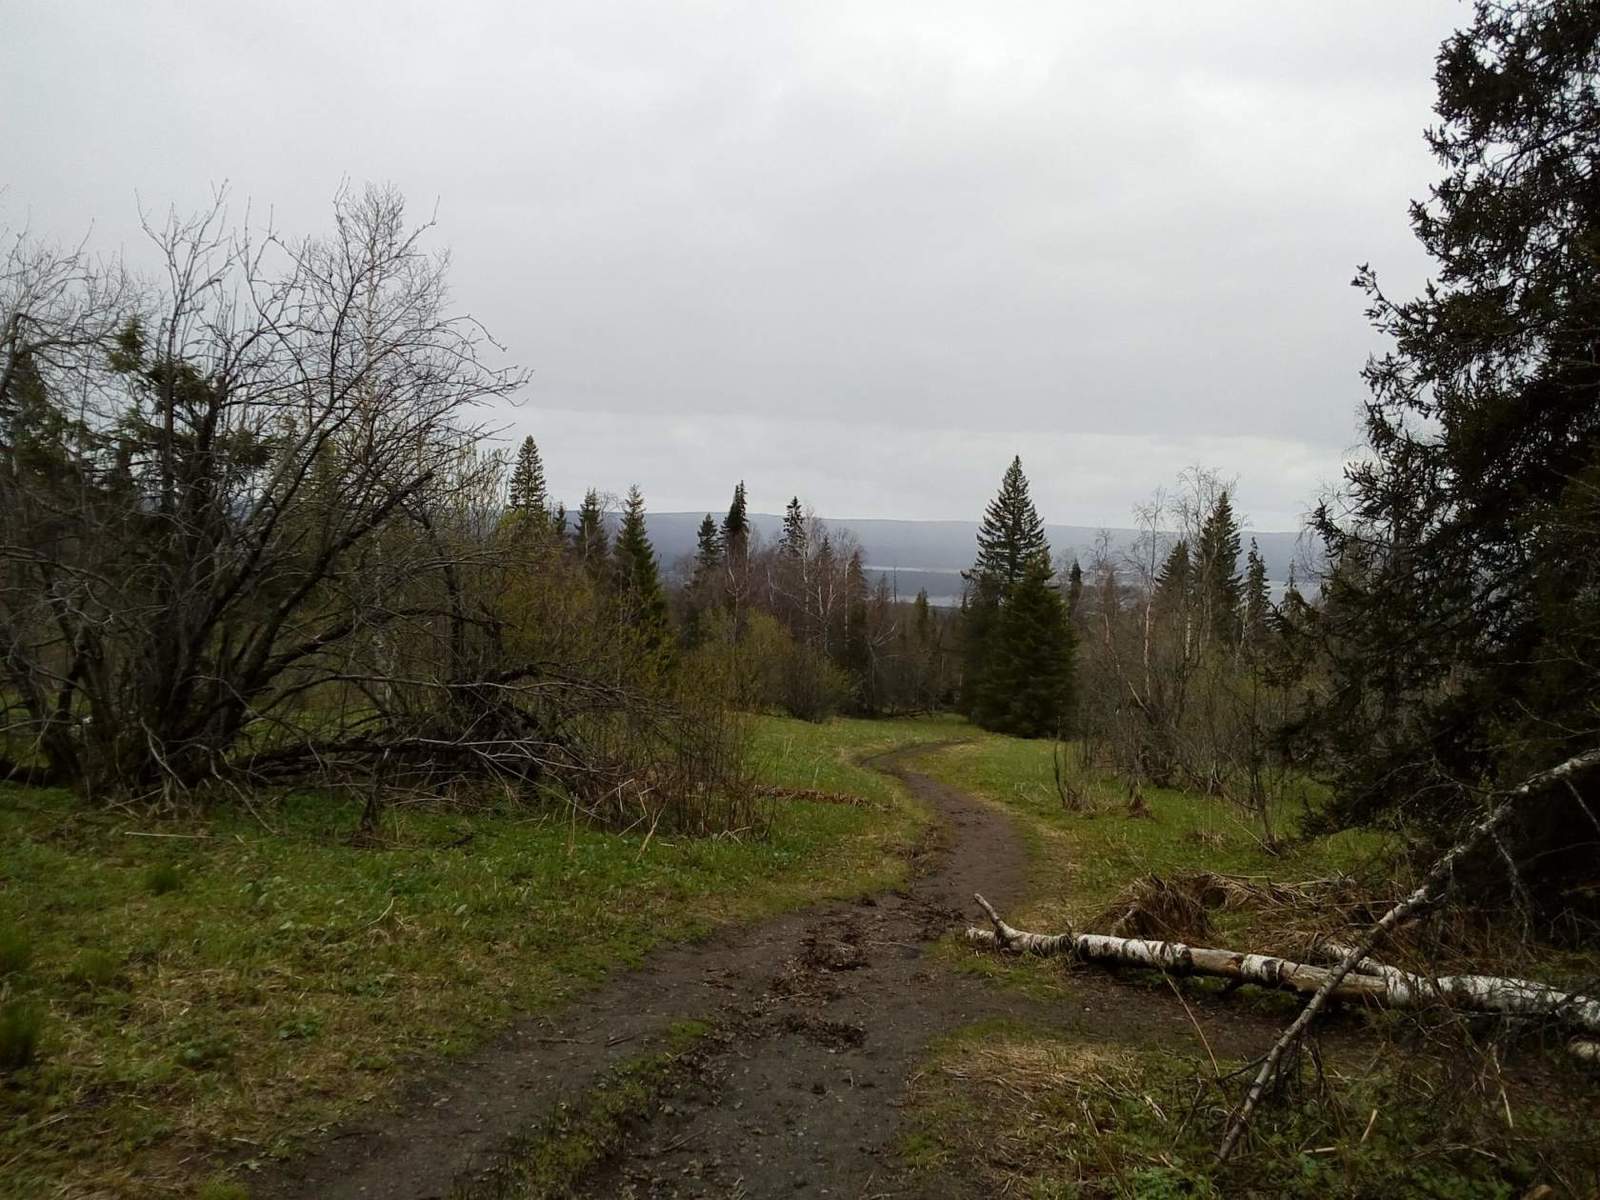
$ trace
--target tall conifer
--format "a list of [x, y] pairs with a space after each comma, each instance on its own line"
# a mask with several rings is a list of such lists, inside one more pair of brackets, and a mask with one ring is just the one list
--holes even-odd
[[780, 549], [786, 555], [793, 558], [803, 558], [807, 551], [808, 534], [805, 516], [798, 496], [792, 498], [787, 507], [784, 518], [780, 543]]
[[716, 522], [708, 512], [698, 528], [694, 570], [695, 579], [700, 580], [710, 575], [721, 565], [723, 554], [723, 542], [722, 535]]
[[969, 581], [962, 617], [965, 657], [962, 705], [974, 721], [984, 727], [1028, 737], [1048, 736], [1060, 731], [1069, 709], [1072, 637], [1063, 597], [1055, 583], [1048, 542], [1017, 456], [1004, 474], [998, 495], [988, 506], [978, 534], [978, 552], [974, 567], [963, 575]]
[[745, 483], [741, 480], [736, 486], [728, 512], [722, 523], [722, 537], [725, 551], [732, 556], [740, 557], [747, 551], [750, 528], [748, 518]]
[[1252, 537], [1248, 551], [1244, 587], [1244, 607], [1243, 626], [1245, 639], [1253, 646], [1259, 646], [1266, 638], [1269, 628], [1270, 599], [1264, 562], [1259, 552], [1256, 540]]
[[1016, 456], [1004, 474], [998, 496], [988, 505], [978, 533], [978, 557], [968, 579], [984, 579], [997, 586], [1000, 599], [1022, 578], [1035, 556], [1042, 552], [1049, 555], [1042, 522], [1031, 500], [1028, 483], [1021, 466], [1020, 456]]
[[533, 436], [526, 436], [521, 444], [509, 483], [508, 508], [521, 514], [545, 516], [548, 512], [548, 498], [544, 471], [540, 454]]
[[1212, 636], [1225, 645], [1238, 641], [1243, 583], [1238, 567], [1241, 537], [1228, 492], [1224, 490], [1218, 496], [1198, 538], [1196, 570], [1197, 599]]
[[628, 491], [612, 554], [613, 572], [617, 590], [648, 653], [664, 654], [668, 648], [670, 631], [667, 601], [660, 581], [657, 560], [647, 530], [644, 501], [641, 490], [635, 484]]
[[598, 576], [602, 574], [608, 551], [608, 538], [598, 492], [591, 487], [586, 493], [577, 515], [577, 522], [573, 534], [574, 551], [579, 560]]

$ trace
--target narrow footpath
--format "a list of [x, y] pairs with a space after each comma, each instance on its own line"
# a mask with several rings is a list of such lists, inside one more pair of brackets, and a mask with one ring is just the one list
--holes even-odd
[[905, 1091], [932, 1039], [973, 1022], [1003, 1016], [1095, 1026], [1127, 1036], [1188, 1036], [1188, 1021], [1177, 1007], [1126, 991], [1104, 977], [1084, 978], [1068, 1015], [926, 960], [936, 941], [972, 918], [971, 894], [980, 890], [1004, 912], [1020, 897], [1028, 868], [1020, 835], [997, 809], [909, 768], [910, 760], [934, 747], [919, 744], [880, 756], [869, 764], [896, 777], [939, 818], [939, 829], [915, 861], [908, 889], [849, 903], [823, 905], [652, 954], [646, 963], [550, 1017], [526, 1020], [473, 1056], [416, 1083], [396, 1111], [331, 1132], [313, 1152], [252, 1182], [255, 1198], [438, 1200], [484, 1176], [514, 1137], [536, 1127], [559, 1102], [579, 1096], [615, 1066], [649, 1049], [676, 1020], [706, 1020], [718, 1031], [692, 1074], [583, 1187], [591, 1197], [869, 1197], [914, 1195], [894, 1157]]

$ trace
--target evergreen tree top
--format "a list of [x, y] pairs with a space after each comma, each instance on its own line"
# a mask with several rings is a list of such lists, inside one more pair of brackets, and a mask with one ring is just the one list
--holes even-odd
[[573, 536], [576, 550], [585, 561], [603, 558], [607, 551], [608, 538], [598, 492], [591, 487], [586, 493], [579, 509]]
[[741, 480], [736, 486], [730, 507], [722, 525], [722, 532], [724, 545], [731, 548], [738, 542], [742, 542], [747, 539], [749, 531], [745, 483]]
[[543, 512], [548, 510], [548, 500], [545, 476], [541, 457], [532, 435], [525, 437], [519, 448], [509, 483], [508, 505], [510, 509], [525, 513]]
[[1158, 573], [1156, 582], [1157, 594], [1167, 599], [1174, 599], [1185, 594], [1188, 588], [1191, 566], [1187, 539], [1179, 539], [1172, 546]]
[[643, 495], [637, 485], [632, 485], [627, 494], [613, 552], [619, 573], [628, 586], [655, 586], [657, 566], [653, 546], [648, 536]]
[[789, 503], [784, 516], [780, 547], [784, 553], [792, 557], [803, 557], [807, 550], [808, 534], [805, 516], [799, 499], [796, 495]]
[[994, 587], [1002, 597], [1017, 585], [1038, 559], [1043, 561], [1047, 575], [1052, 573], [1049, 561], [1050, 551], [1043, 524], [1031, 499], [1028, 481], [1022, 470], [1020, 456], [1016, 456], [1004, 474], [998, 494], [988, 505], [978, 533], [978, 555], [968, 579]]
[[697, 574], [714, 568], [721, 562], [723, 551], [722, 537], [717, 523], [710, 513], [706, 513], [697, 531], [697, 544], [695, 560]]

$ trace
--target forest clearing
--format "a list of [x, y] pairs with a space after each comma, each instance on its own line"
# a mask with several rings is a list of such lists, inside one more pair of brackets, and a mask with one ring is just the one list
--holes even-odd
[[[284, 805], [268, 814], [147, 829], [127, 814], [86, 814], [53, 793], [8, 789], [0, 813], [27, 891], [9, 890], [0, 920], [35, 931], [22, 967], [72, 1019], [46, 1029], [46, 1067], [8, 1096], [5, 1195], [30, 1196], [61, 1179], [72, 1194], [408, 1196], [723, 1195], [743, 1179], [750, 1193], [991, 1195], [1008, 1186], [1030, 1194], [1359, 1194], [1388, 1185], [1492, 1197], [1551, 1181], [1576, 1195], [1595, 1168], [1597, 1107], [1582, 1070], [1536, 1025], [1504, 1046], [1490, 1075], [1460, 1053], [1486, 1034], [1481, 1022], [1438, 1011], [1416, 1029], [1355, 1005], [1332, 1019], [1284, 1105], [1261, 1117], [1260, 1148], [1230, 1168], [1212, 1164], [1226, 1076], [1264, 1055], [1294, 1002], [1270, 991], [1230, 994], [1206, 981], [994, 957], [963, 944], [973, 890], [985, 890], [1021, 924], [1174, 937], [1290, 953], [1396, 891], [1384, 839], [1347, 833], [1298, 840], [1270, 854], [1238, 814], [1201, 795], [1155, 790], [1133, 815], [1113, 776], [1082, 770], [1083, 806], [1068, 812], [1054, 788], [1051, 746], [989, 734], [950, 718], [812, 724], [762, 717], [755, 742], [762, 779], [774, 789], [767, 836], [713, 841], [597, 831], [497, 807], [392, 806], [376, 843], [352, 844], [360, 811]], [[1144, 880], [1183, 881], [1199, 848], [1237, 895], [1127, 916]], [[1600, 962], [1575, 955], [1509, 960], [1555, 984], [1592, 978]], [[1486, 934], [1461, 927], [1451, 958], [1481, 967], [1505, 955]], [[1094, 1137], [1047, 1135], [1062, 1120]]]
[[587, 3], [181, 5], [20, 1], [0, 21], [0, 112], [17, 127], [0, 162], [0, 1200], [393, 1200], [1198, 1197], [1600, 1200], [1600, 0], [1088, 5]]

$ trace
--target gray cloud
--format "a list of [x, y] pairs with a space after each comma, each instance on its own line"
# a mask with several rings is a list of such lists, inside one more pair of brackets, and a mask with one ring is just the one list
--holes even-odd
[[1013, 447], [1022, 450], [1053, 521], [1109, 523], [1179, 466], [1203, 460], [1237, 473], [1259, 524], [1294, 519], [1356, 438], [1357, 368], [1376, 343], [1347, 284], [1356, 262], [1372, 260], [1401, 291], [1420, 284], [1425, 267], [1405, 228], [1405, 205], [1435, 174], [1419, 137], [1430, 116], [1432, 54], [1465, 13], [1458, 3], [995, 5], [628, 3], [247, 5], [11, 3], [0, 42], [0, 218], [70, 238], [94, 222], [98, 244], [138, 249], [135, 204], [197, 206], [218, 182], [292, 230], [318, 229], [340, 178], [394, 180], [424, 213], [438, 200], [440, 240], [453, 248], [457, 294], [535, 374], [525, 405], [503, 422], [541, 437], [562, 486], [642, 484], [657, 507], [719, 506], [739, 473], [776, 499], [798, 491], [826, 513], [956, 517], [976, 514]]

